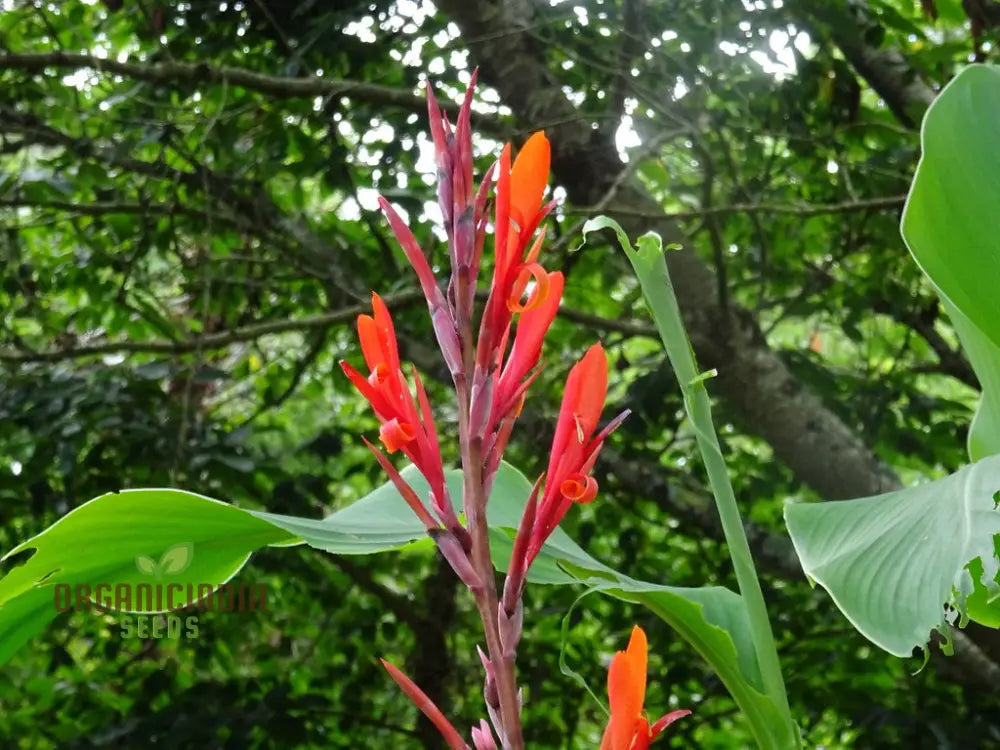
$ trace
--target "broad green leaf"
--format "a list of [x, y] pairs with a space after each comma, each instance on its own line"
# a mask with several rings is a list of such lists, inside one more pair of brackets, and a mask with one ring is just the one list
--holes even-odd
[[[910, 656], [915, 648], [925, 646], [932, 630], [944, 624], [946, 602], [964, 611], [964, 598], [973, 592], [974, 582], [966, 566], [978, 559], [976, 587], [995, 593], [998, 567], [993, 538], [1000, 533], [1000, 514], [995, 507], [994, 495], [1000, 488], [1000, 456], [991, 456], [940, 480], [883, 495], [846, 501], [787, 504], [784, 517], [806, 574], [825, 588], [848, 619], [864, 635], [886, 651], [899, 656]], [[987, 624], [998, 615], [982, 593], [968, 615]]]
[[[664, 586], [632, 579], [597, 561], [576, 544], [563, 530], [557, 528], [530, 569], [529, 580], [539, 584], [580, 584], [592, 586], [609, 595], [644, 606], [672, 626], [712, 666], [747, 717], [762, 748], [795, 747], [795, 740], [774, 701], [764, 694], [754, 651], [745, 607], [740, 596], [723, 587], [688, 588]], [[518, 526], [525, 501], [531, 491], [531, 482], [513, 466], [503, 464], [494, 487], [487, 513], [491, 531], [491, 548], [497, 569], [507, 570], [512, 547], [512, 532]], [[423, 529], [389, 483], [321, 523], [349, 524], [358, 531], [391, 522], [397, 544], [423, 538]], [[420, 496], [428, 496], [428, 488], [413, 466], [402, 472]], [[461, 497], [461, 472], [453, 471], [447, 475], [453, 501]], [[294, 527], [307, 543], [326, 549], [325, 540], [300, 527]], [[373, 552], [378, 542], [362, 542]]]
[[1000, 236], [992, 229], [1000, 199], [1000, 143], [996, 136], [996, 125], [1000, 120], [1000, 69], [975, 64], [964, 70], [948, 84], [927, 112], [922, 129], [922, 154], [905, 208], [901, 228], [911, 254], [940, 293], [984, 391], [970, 434], [969, 449], [973, 461], [1000, 452], [1000, 317], [997, 313], [996, 290], [1000, 282]]
[[[32, 549], [33, 553], [23, 564], [10, 570], [0, 581], [0, 660], [4, 659], [59, 614], [56, 596], [68, 586], [73, 590], [73, 604], [88, 597], [83, 589], [77, 595], [76, 586], [86, 586], [93, 592], [99, 584], [135, 586], [154, 583], [164, 567], [152, 561], [161, 558], [171, 567], [178, 546], [189, 547], [186, 568], [177, 569], [170, 583], [218, 585], [227, 581], [242, 568], [253, 551], [266, 545], [290, 541], [292, 535], [238, 508], [196, 494], [170, 489], [142, 489], [105, 494], [78, 507], [43, 532], [12, 549], [3, 560]], [[164, 611], [160, 609], [129, 607], [131, 611]], [[186, 590], [180, 595], [184, 602], [173, 601], [176, 607], [186, 603]]]
[[[727, 681], [727, 687], [748, 718], [761, 747], [798, 747], [801, 743], [790, 713], [781, 669], [765, 604], [724, 458], [712, 420], [711, 407], [705, 384], [716, 373], [699, 370], [684, 326], [659, 237], [651, 232], [639, 238], [634, 247], [621, 226], [604, 215], [587, 220], [583, 228], [584, 235], [597, 230], [611, 229], [635, 270], [645, 299], [683, 394], [686, 412], [704, 462], [741, 592], [737, 599], [740, 615], [737, 627], [729, 633], [744, 635], [745, 643], [733, 652], [739, 654], [745, 671], [747, 659], [753, 660], [759, 697], [766, 696], [767, 712], [761, 712], [756, 698], [740, 694], [738, 687]], [[707, 658], [726, 682], [725, 669], [732, 667], [732, 654], [721, 655], [718, 650], [722, 643], [707, 644], [699, 639], [704, 633], [700, 626], [687, 633], [685, 620], [669, 620], [684, 610], [658, 589], [659, 600], [667, 606], [658, 611]]]

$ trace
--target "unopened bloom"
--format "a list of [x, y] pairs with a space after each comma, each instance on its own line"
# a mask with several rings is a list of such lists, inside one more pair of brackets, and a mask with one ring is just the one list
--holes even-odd
[[644, 631], [638, 626], [634, 626], [626, 651], [619, 651], [612, 659], [608, 676], [608, 692], [610, 708], [610, 718], [599, 750], [646, 750], [665, 728], [678, 719], [692, 713], [688, 710], [677, 710], [664, 715], [651, 725], [643, 713], [647, 672], [647, 641]]

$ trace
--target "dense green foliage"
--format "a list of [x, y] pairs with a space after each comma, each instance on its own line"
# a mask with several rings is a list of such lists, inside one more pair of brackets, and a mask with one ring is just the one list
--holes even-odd
[[[319, 517], [346, 506], [384, 481], [359, 436], [374, 434], [375, 421], [337, 368], [339, 358], [358, 359], [351, 323], [375, 288], [391, 303], [405, 357], [419, 365], [440, 404], [445, 381], [414, 279], [376, 210], [376, 190], [406, 210], [417, 236], [439, 261], [421, 84], [429, 74], [449, 100], [479, 65], [478, 167], [483, 171], [505, 140], [545, 127], [553, 143], [556, 195], [566, 199], [550, 222], [546, 266], [568, 271], [565, 307], [546, 345], [546, 372], [535, 386], [507, 458], [532, 477], [542, 470], [564, 372], [585, 346], [600, 337], [615, 364], [610, 401], [635, 412], [601, 454], [599, 501], [568, 516], [563, 527], [589, 554], [637, 578], [678, 586], [735, 585], [680, 396], [625, 260], [614, 244], [580, 246], [582, 218], [602, 212], [685, 245], [671, 271], [700, 365], [720, 369], [708, 386], [775, 627], [792, 707], [809, 747], [1000, 747], [994, 698], [1000, 641], [971, 629], [951, 659], [891, 658], [854, 631], [823, 591], [808, 587], [781, 522], [784, 501], [869, 495], [960, 468], [978, 390], [948, 317], [899, 239], [899, 213], [920, 152], [916, 124], [933, 95], [974, 52], [957, 2], [940, 2], [935, 23], [911, 2], [834, 3], [612, 2], [510, 4], [504, 12], [485, 0], [427, 3], [233, 2], [7, 2], [0, 20], [0, 549], [7, 552], [92, 497], [121, 488], [171, 486], [278, 513]], [[424, 547], [384, 556], [340, 557], [302, 547], [259, 551], [238, 580], [267, 586], [267, 613], [201, 613], [198, 638], [125, 639], [119, 617], [69, 612], [4, 665], [0, 689], [0, 745], [23, 748], [132, 746], [335, 747], [435, 746], [435, 736], [377, 666], [378, 655], [399, 662], [463, 728], [481, 715], [476, 615], [450, 574]], [[720, 681], [663, 623], [641, 608], [593, 595], [582, 600], [561, 629], [576, 590], [539, 586], [529, 590], [520, 665], [529, 747], [595, 747], [604, 716], [579, 684], [560, 673], [559, 655], [600, 694], [608, 658], [636, 621], [651, 637], [650, 708], [694, 708], [661, 746], [713, 748], [745, 747], [750, 739]], [[453, 438], [453, 416], [442, 410], [439, 427]]]

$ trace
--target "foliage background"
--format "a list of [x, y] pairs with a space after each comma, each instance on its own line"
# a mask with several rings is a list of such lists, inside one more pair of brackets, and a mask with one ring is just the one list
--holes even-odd
[[[956, 657], [900, 662], [870, 646], [802, 576], [779, 518], [785, 499], [829, 500], [868, 495], [959, 468], [977, 385], [944, 315], [898, 238], [898, 215], [918, 154], [917, 123], [935, 91], [977, 52], [960, 4], [897, 0], [748, 2], [493, 2], [482, 0], [331, 2], [114, 0], [52, 3], [3, 0], [0, 39], [0, 549], [9, 549], [93, 496], [118, 487], [172, 485], [248, 506], [317, 517], [352, 501], [383, 481], [359, 436], [374, 434], [375, 421], [339, 373], [338, 359], [358, 359], [351, 323], [372, 288], [392, 295], [404, 355], [423, 370], [442, 404], [445, 379], [412, 277], [375, 208], [377, 191], [407, 210], [418, 237], [441, 263], [421, 84], [430, 74], [442, 99], [453, 100], [479, 65], [477, 165], [483, 171], [502, 143], [544, 127], [553, 144], [555, 195], [564, 200], [551, 222], [546, 266], [568, 271], [566, 303], [546, 347], [546, 366], [508, 456], [530, 476], [540, 471], [568, 365], [597, 337], [609, 348], [615, 373], [610, 402], [637, 412], [613, 438], [599, 464], [601, 500], [569, 516], [565, 528], [594, 555], [638, 577], [681, 585], [734, 584], [678, 393], [623, 257], [612, 245], [580, 247], [580, 222], [598, 212], [685, 245], [670, 267], [700, 363], [721, 371], [710, 387], [774, 618], [793, 707], [810, 748], [1000, 747], [994, 690], [1000, 679], [1000, 642], [988, 631], [956, 633]], [[117, 619], [67, 615], [2, 668], [0, 738], [4, 747], [435, 747], [436, 738], [376, 665], [380, 655], [400, 663], [464, 726], [480, 716], [475, 612], [446, 571], [424, 552], [342, 559], [299, 548], [263, 550], [240, 577], [269, 587], [267, 615], [202, 614], [198, 640], [122, 640]], [[745, 747], [748, 737], [719, 683], [664, 626], [645, 612], [588, 596], [571, 615], [566, 658], [601, 693], [608, 659], [636, 621], [648, 629], [652, 650], [649, 708], [693, 707], [663, 747]], [[521, 662], [531, 747], [596, 747], [603, 715], [575, 682], [559, 674], [560, 626], [575, 591], [530, 590]], [[995, 2], [963, 3], [982, 18], [981, 58], [989, 59]], [[446, 406], [439, 427], [455, 432]]]

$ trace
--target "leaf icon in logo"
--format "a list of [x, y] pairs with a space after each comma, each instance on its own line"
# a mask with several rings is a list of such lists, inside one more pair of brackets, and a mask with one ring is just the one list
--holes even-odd
[[148, 556], [140, 555], [135, 558], [135, 562], [138, 570], [142, 573], [148, 575], [157, 575], [157, 562]]
[[166, 551], [161, 558], [159, 564], [159, 570], [162, 574], [169, 575], [176, 575], [184, 571], [190, 564], [193, 557], [193, 543], [179, 543]]

